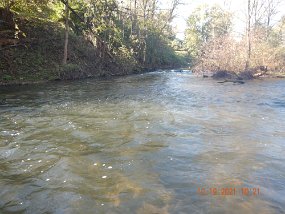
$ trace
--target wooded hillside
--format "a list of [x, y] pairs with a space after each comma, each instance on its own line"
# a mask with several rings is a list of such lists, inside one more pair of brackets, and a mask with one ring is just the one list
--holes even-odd
[[0, 3], [0, 17], [1, 21], [0, 30], [0, 48], [1, 52], [0, 71], [0, 81], [4, 82], [17, 81], [35, 81], [59, 79], [71, 79], [107, 75], [122, 75], [162, 67], [174, 67], [185, 63], [185, 59], [178, 56], [170, 44], [176, 39], [170, 24], [173, 18], [175, 10], [179, 2], [174, 0], [169, 9], [163, 11], [159, 8], [156, 0], [142, 0], [128, 1], [104, 0], [98, 1], [92, 0], [86, 1], [80, 0], [6, 0]]

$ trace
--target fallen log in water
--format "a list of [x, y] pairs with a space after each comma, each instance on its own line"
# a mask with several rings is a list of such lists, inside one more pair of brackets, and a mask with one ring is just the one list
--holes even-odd
[[233, 80], [227, 79], [223, 81], [219, 81], [218, 83], [223, 83], [230, 82], [235, 83], [244, 84], [245, 82], [241, 80]]

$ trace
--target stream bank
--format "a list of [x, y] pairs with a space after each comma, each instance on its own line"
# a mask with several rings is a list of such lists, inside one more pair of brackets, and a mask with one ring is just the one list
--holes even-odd
[[57, 80], [71, 80], [126, 75], [152, 71], [156, 68], [167, 68], [178, 67], [180, 62], [175, 60], [147, 63], [143, 63], [136, 59], [131, 53], [132, 50], [124, 46], [124, 45], [116, 50], [107, 49], [108, 43], [103, 47], [95, 42], [86, 35], [79, 35], [72, 31], [69, 34], [68, 55], [67, 64], [63, 65], [64, 33], [64, 27], [62, 23], [40, 19], [24, 17], [12, 12], [7, 13], [3, 8], [0, 8], [0, 19], [4, 21], [0, 28], [0, 85], [26, 84], [47, 82]]

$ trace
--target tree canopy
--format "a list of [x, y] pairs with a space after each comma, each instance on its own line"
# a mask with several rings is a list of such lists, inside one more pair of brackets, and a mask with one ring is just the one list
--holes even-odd
[[231, 14], [223, 9], [217, 5], [213, 6], [206, 5], [202, 5], [194, 10], [194, 11], [189, 17], [187, 21], [187, 26], [185, 42], [191, 57], [193, 58], [197, 57], [202, 47], [203, 43], [206, 43], [213, 39], [223, 36], [227, 34], [231, 31]]

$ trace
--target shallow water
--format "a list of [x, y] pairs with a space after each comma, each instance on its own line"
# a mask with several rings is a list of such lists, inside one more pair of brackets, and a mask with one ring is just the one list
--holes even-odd
[[[115, 78], [110, 80], [89, 80], [42, 85], [0, 89], [0, 213], [285, 213], [285, 80], [252, 81], [242, 85], [236, 85], [231, 83], [219, 84], [212, 80], [198, 78], [187, 72], [182, 73], [170, 72], [155, 72], [146, 74]], [[224, 190], [235, 190], [235, 194], [225, 195]], [[212, 194], [215, 187], [218, 194]]]

